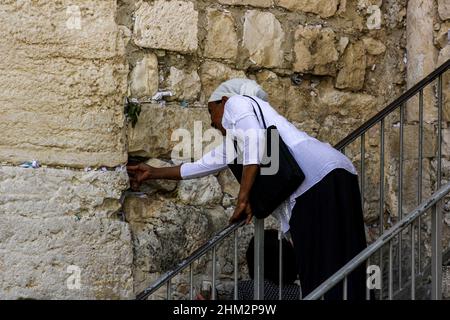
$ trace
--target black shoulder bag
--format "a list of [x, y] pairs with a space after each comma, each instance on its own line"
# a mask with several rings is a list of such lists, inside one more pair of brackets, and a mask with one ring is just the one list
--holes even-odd
[[[250, 193], [250, 204], [255, 217], [261, 219], [267, 217], [299, 187], [305, 178], [304, 174], [279, 134], [277, 128], [273, 125], [267, 128], [263, 113], [260, 106], [256, 100], [248, 96], [244, 96], [251, 99], [258, 105], [265, 131], [265, 149], [264, 158], [260, 166], [259, 171]], [[261, 174], [261, 168], [270, 168], [273, 160], [271, 159], [272, 153], [272, 138], [275, 138], [279, 141], [273, 145], [279, 148], [278, 157], [279, 167], [275, 174], [269, 175], [265, 174]], [[238, 164], [237, 157], [233, 163], [228, 164], [228, 166], [238, 181], [241, 182], [243, 168], [243, 164]], [[258, 120], [259, 118], [252, 104], [253, 110]], [[234, 141], [236, 150], [236, 141]]]

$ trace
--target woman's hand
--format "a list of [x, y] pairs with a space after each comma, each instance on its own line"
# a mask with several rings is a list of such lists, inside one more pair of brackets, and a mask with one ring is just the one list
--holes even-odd
[[246, 224], [248, 224], [251, 222], [253, 215], [250, 204], [248, 201], [239, 201], [232, 216], [229, 221], [230, 224], [232, 224], [240, 221], [245, 219], [246, 220]]
[[128, 176], [129, 174], [131, 188], [134, 192], [139, 190], [142, 183], [147, 180], [152, 179], [152, 172], [156, 169], [144, 163], [139, 163], [141, 164], [135, 165], [127, 166]]

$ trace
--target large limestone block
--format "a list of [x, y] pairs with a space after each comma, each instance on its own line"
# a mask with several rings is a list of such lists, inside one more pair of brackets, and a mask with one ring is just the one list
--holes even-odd
[[149, 97], [153, 97], [158, 90], [159, 84], [159, 79], [158, 62], [157, 58], [155, 54], [147, 54], [142, 60], [137, 62], [130, 75], [131, 80], [130, 85], [131, 93], [133, 97], [138, 98]]
[[256, 74], [256, 81], [261, 85], [264, 90], [268, 95], [271, 106], [275, 108], [280, 114], [285, 115], [285, 111], [287, 102], [285, 101], [289, 98], [294, 100], [295, 98], [291, 96], [287, 96], [288, 89], [291, 85], [291, 80], [287, 78], [282, 78], [277, 76], [274, 72], [268, 70], [264, 70]]
[[[292, 103], [287, 111], [287, 115], [292, 121], [301, 122], [303, 117], [308, 117], [313, 118], [324, 124], [325, 117], [332, 115], [347, 119], [356, 119], [361, 124], [371, 116], [376, 113], [378, 105], [378, 100], [373, 96], [368, 94], [348, 92], [335, 89], [330, 79], [315, 85], [311, 84], [314, 88], [314, 92], [318, 92], [310, 98], [307, 104], [299, 103]], [[337, 125], [328, 129], [332, 131], [342, 129], [344, 124]], [[327, 130], [324, 126], [323, 130]], [[349, 127], [348, 129], [353, 129]]]
[[276, 3], [278, 6], [286, 8], [292, 11], [297, 11], [308, 12], [320, 15], [323, 18], [332, 17], [336, 12], [339, 4], [339, 0], [277, 0]]
[[208, 33], [206, 38], [205, 51], [204, 55], [209, 58], [226, 59], [235, 60], [238, 53], [238, 40], [236, 32], [235, 21], [232, 14], [216, 10], [208, 10]]
[[367, 60], [365, 48], [364, 44], [360, 41], [355, 43], [348, 46], [345, 51], [342, 60], [342, 67], [339, 72], [336, 81], [336, 88], [353, 90], [355, 91], [363, 89], [364, 84], [366, 69]]
[[[216, 146], [222, 141], [208, 140], [208, 136], [202, 134], [207, 132], [219, 134], [218, 130], [213, 130], [210, 125], [210, 117], [206, 108], [183, 108], [179, 106], [171, 106], [163, 107], [159, 105], [145, 105], [135, 128], [129, 128], [129, 150], [130, 154], [139, 156], [156, 158], [173, 159], [197, 159], [201, 157], [202, 152], [208, 150], [206, 147], [212, 143]], [[187, 146], [186, 149], [190, 150], [190, 154], [184, 154], [178, 151], [182, 150], [182, 146]]]
[[178, 69], [174, 67], [171, 67], [168, 81], [171, 89], [175, 96], [176, 100], [187, 100], [189, 101], [196, 100], [199, 94], [201, 89], [201, 85], [200, 78], [196, 70], [189, 73], [183, 70]]
[[132, 240], [128, 224], [123, 222], [106, 219], [90, 218], [78, 220], [73, 217], [59, 216], [45, 219], [40, 216], [38, 209], [33, 217], [11, 216], [3, 217], [0, 226], [0, 299], [19, 299], [23, 298], [44, 299], [134, 299], [132, 266], [133, 260]]
[[198, 47], [198, 41], [197, 37], [198, 31], [198, 13], [194, 8], [193, 2], [172, 0], [172, 1], [158, 0], [153, 3], [143, 2], [135, 13], [134, 40], [136, 45], [145, 48], [152, 48], [183, 52], [195, 52]]
[[68, 215], [73, 216], [86, 216], [109, 217], [119, 210], [121, 193], [128, 188], [128, 177], [125, 171], [94, 171], [88, 172], [58, 169], [43, 168], [39, 169], [28, 169], [13, 167], [0, 167], [0, 217], [14, 217], [18, 216], [33, 217], [38, 213], [40, 218]]
[[[407, 7], [407, 26], [406, 30], [407, 40], [407, 88], [411, 88], [430, 73], [436, 68], [437, 49], [433, 43], [434, 27], [436, 16], [435, 0], [409, 0]], [[437, 120], [437, 108], [435, 108], [435, 93], [432, 86], [427, 86], [424, 90], [424, 120], [429, 123]], [[407, 121], [417, 121], [419, 117], [417, 105], [419, 104], [418, 94], [409, 100], [406, 109], [406, 115]]]
[[282, 47], [285, 35], [280, 23], [272, 13], [268, 12], [263, 12], [255, 10], [250, 10], [245, 13], [245, 18], [243, 36], [243, 45], [248, 50], [250, 61], [257, 65], [267, 67], [278, 67], [282, 65], [284, 52]]
[[334, 75], [336, 72], [336, 63], [339, 57], [339, 54], [335, 46], [335, 34], [333, 30], [329, 28], [323, 28], [320, 26], [302, 26], [300, 25], [295, 33], [295, 41], [294, 50], [295, 54], [294, 71], [303, 72], [310, 72], [319, 75]]
[[[403, 159], [418, 159], [419, 151], [419, 125], [408, 125], [404, 125], [403, 139]], [[423, 144], [422, 148], [424, 158], [433, 158], [437, 153], [437, 134], [435, 131], [434, 125], [428, 124], [424, 124], [423, 129]], [[400, 130], [399, 125], [396, 125], [390, 132], [386, 139], [387, 141], [388, 151], [391, 157], [396, 159], [399, 158], [400, 148]]]
[[202, 101], [207, 102], [207, 100], [215, 89], [224, 81], [229, 80], [233, 78], [247, 78], [245, 72], [240, 70], [233, 69], [226, 65], [219, 63], [211, 61], [205, 61], [200, 68], [200, 75], [202, 86]]
[[105, 1], [82, 0], [72, 1], [70, 6], [64, 1], [3, 1], [0, 5], [0, 86], [0, 130], [3, 134], [0, 144], [0, 160], [16, 164], [28, 160], [37, 159], [46, 164], [82, 167], [87, 166], [116, 166], [126, 161], [125, 138], [125, 118], [123, 112], [123, 98], [126, 92], [128, 71], [124, 59], [124, 44], [115, 21], [116, 1], [109, 0]]
[[443, 144], [442, 149], [442, 154], [447, 157], [450, 157], [450, 129], [448, 128], [442, 130], [442, 140]]
[[268, 7], [272, 6], [274, 1], [272, 0], [218, 0], [218, 2], [222, 4], [233, 5], [248, 5], [256, 7]]

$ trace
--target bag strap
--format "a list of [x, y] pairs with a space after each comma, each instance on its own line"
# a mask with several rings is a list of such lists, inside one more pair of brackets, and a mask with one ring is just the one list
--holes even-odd
[[[258, 102], [253, 98], [249, 96], [245, 95], [244, 96], [248, 98], [249, 98], [254, 101], [257, 105], [259, 109], [261, 116], [264, 127], [264, 129], [267, 129], [267, 127], [262, 110]], [[253, 105], [252, 106], [252, 107], [257, 118], [258, 120], [258, 115], [257, 115]]]

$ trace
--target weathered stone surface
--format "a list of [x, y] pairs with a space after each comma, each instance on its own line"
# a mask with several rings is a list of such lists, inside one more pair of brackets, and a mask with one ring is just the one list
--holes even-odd
[[193, 180], [184, 180], [180, 181], [178, 189], [178, 196], [182, 203], [198, 206], [208, 206], [220, 204], [222, 197], [222, 192], [220, 184], [215, 176], [209, 176]]
[[341, 54], [344, 52], [347, 47], [349, 43], [349, 38], [344, 36], [339, 38], [338, 49]]
[[450, 155], [450, 129], [448, 128], [442, 130], [442, 142], [443, 140], [442, 153], [443, 155], [449, 157]]
[[124, 44], [115, 21], [116, 0], [100, 1], [85, 0], [73, 2], [73, 7], [64, 2], [52, 1], [34, 1], [30, 2], [4, 1], [0, 4], [0, 94], [0, 129], [3, 134], [0, 144], [0, 160], [16, 164], [36, 158], [45, 164], [81, 167], [88, 166], [116, 166], [126, 161], [125, 138], [125, 118], [123, 112], [123, 98], [126, 92], [128, 70], [124, 62]]
[[201, 89], [201, 85], [200, 78], [198, 74], [195, 70], [189, 73], [171, 66], [170, 71], [169, 79], [168, 79], [171, 91], [173, 92], [177, 100], [185, 100], [189, 101], [196, 100], [199, 94]]
[[[18, 299], [22, 298], [43, 299], [130, 299], [134, 298], [132, 269], [133, 255], [131, 237], [128, 224], [108, 219], [84, 218], [77, 220], [73, 217], [56, 216], [51, 218], [43, 219], [38, 209], [30, 217], [16, 216], [3, 216], [0, 225], [0, 299]], [[79, 268], [80, 282], [79, 289], [73, 287], [78, 270], [73, 267]]]
[[[435, 18], [435, 1], [428, 0], [424, 1], [420, 0], [409, 0], [407, 8], [407, 26], [406, 30], [407, 40], [407, 88], [412, 87], [430, 73], [436, 68], [436, 62], [437, 50], [433, 42], [433, 38]], [[435, 108], [435, 94], [433, 88], [429, 86], [424, 89], [424, 121], [431, 122], [437, 120], [437, 108]], [[417, 105], [419, 104], [417, 95], [409, 100], [406, 110], [406, 117], [408, 121], [417, 121], [419, 118]]]
[[364, 38], [363, 41], [365, 48], [367, 52], [368, 53], [372, 55], [378, 55], [383, 53], [386, 51], [386, 47], [381, 41], [371, 38]]
[[295, 41], [294, 50], [295, 54], [294, 71], [303, 72], [310, 72], [319, 75], [334, 75], [336, 71], [335, 62], [339, 59], [339, 54], [335, 46], [335, 34], [333, 30], [329, 28], [323, 28], [320, 26], [299, 26], [295, 33]]
[[87, 172], [48, 168], [28, 169], [2, 166], [0, 170], [0, 216], [16, 217], [20, 216], [35, 217], [38, 212], [40, 218], [68, 215], [85, 216], [108, 217], [118, 211], [120, 207], [119, 201], [122, 191], [128, 188], [128, 177], [125, 171], [93, 171]]
[[[150, 273], [163, 273], [183, 259], [206, 242], [212, 234], [227, 225], [228, 216], [223, 208], [219, 207], [208, 209], [178, 204], [172, 200], [154, 197], [143, 199], [130, 197], [126, 199], [124, 209], [132, 231], [135, 254], [134, 264], [135, 290], [138, 292], [148, 286], [155, 277], [151, 277]], [[196, 269], [205, 265], [202, 258], [201, 265], [196, 264]], [[205, 272], [204, 268], [201, 272]]]
[[[406, 125], [404, 125], [403, 134], [404, 138], [403, 145], [404, 159], [418, 159], [419, 141], [419, 125]], [[434, 125], [425, 124], [423, 128], [423, 157], [428, 158], [434, 157], [437, 153], [437, 146], [436, 135]], [[400, 141], [399, 137], [400, 129], [398, 125], [396, 127], [391, 129], [387, 138], [386, 137], [388, 150], [391, 158], [398, 158], [400, 150]]]
[[[205, 131], [211, 128], [210, 123], [210, 117], [206, 108], [182, 108], [178, 106], [171, 106], [163, 107], [159, 105], [145, 105], [135, 128], [129, 127], [129, 152], [133, 155], [147, 157], [169, 159], [189, 159], [192, 157], [198, 160], [197, 151], [191, 148], [191, 155], [178, 155], [176, 151], [172, 154], [174, 147], [184, 142], [188, 145], [201, 144], [201, 140]], [[175, 132], [174, 139], [171, 137]], [[210, 144], [209, 141], [204, 144]], [[175, 131], [180, 129], [182, 131]]]
[[[145, 181], [141, 186], [140, 191], [150, 195], [157, 192], [170, 192], [175, 190], [178, 184], [176, 181], [162, 179], [160, 180], [152, 180]], [[146, 160], [146, 164], [156, 168], [169, 167], [173, 165], [168, 162], [157, 159], [151, 159], [147, 161]]]
[[246, 12], [245, 17], [243, 37], [243, 45], [248, 50], [250, 61], [257, 65], [267, 67], [277, 67], [282, 65], [283, 61], [283, 51], [282, 47], [285, 35], [280, 23], [272, 13], [268, 12], [263, 12], [255, 10], [250, 10]]
[[438, 9], [439, 15], [442, 20], [445, 20], [450, 19], [450, 2], [447, 0], [438, 0]]
[[135, 14], [134, 39], [136, 45], [145, 48], [152, 48], [183, 52], [196, 52], [198, 45], [198, 41], [197, 37], [198, 31], [198, 13], [194, 8], [193, 2], [172, 0], [172, 1], [158, 0], [151, 4], [143, 1]]
[[345, 51], [342, 60], [343, 67], [339, 72], [336, 81], [336, 88], [342, 89], [359, 90], [363, 88], [365, 76], [366, 62], [365, 45], [361, 42], [355, 42], [357, 43], [350, 44]]
[[450, 43], [449, 39], [450, 21], [447, 21], [441, 24], [439, 29], [436, 33], [435, 38], [435, 43], [438, 48], [439, 46], [439, 49], [442, 49]]
[[236, 59], [238, 52], [238, 40], [236, 30], [235, 21], [232, 14], [216, 10], [208, 10], [208, 32], [206, 40], [204, 55], [209, 58], [227, 59], [234, 60]]
[[202, 86], [202, 98], [201, 100], [204, 104], [218, 85], [220, 85], [224, 81], [234, 78], [247, 78], [245, 72], [238, 70], [232, 69], [226, 65], [219, 63], [210, 61], [206, 61], [201, 65], [200, 70], [200, 75]]
[[336, 12], [339, 4], [339, 0], [277, 0], [276, 4], [289, 10], [296, 11], [308, 12], [317, 14], [324, 18], [333, 16]]
[[288, 87], [290, 86], [290, 79], [278, 77], [274, 72], [268, 70], [264, 70], [256, 74], [256, 81], [261, 85], [264, 90], [268, 95], [271, 106], [275, 108], [280, 114], [285, 114]]
[[269, 7], [273, 5], [273, 0], [218, 0], [219, 3], [230, 5], [250, 5], [256, 7]]
[[[403, 213], [405, 214], [414, 209], [418, 204], [417, 198], [418, 160], [405, 160], [403, 166], [403, 193], [402, 198], [403, 206]], [[388, 161], [386, 169], [388, 173], [386, 180], [386, 201], [387, 209], [392, 217], [398, 217], [398, 174], [399, 170], [398, 161]], [[431, 196], [432, 192], [434, 177], [432, 177], [433, 170], [428, 159], [424, 159], [423, 162], [422, 199], [426, 199], [427, 197]]]
[[137, 98], [150, 97], [154, 96], [158, 90], [159, 84], [159, 79], [158, 62], [157, 58], [155, 54], [147, 54], [141, 61], [137, 62], [130, 75], [131, 80], [130, 87], [132, 96]]

